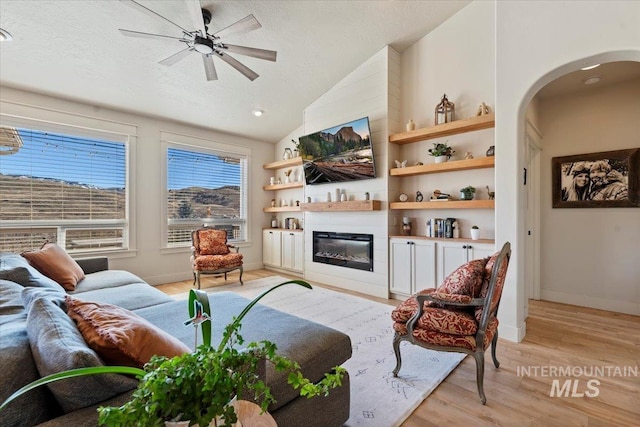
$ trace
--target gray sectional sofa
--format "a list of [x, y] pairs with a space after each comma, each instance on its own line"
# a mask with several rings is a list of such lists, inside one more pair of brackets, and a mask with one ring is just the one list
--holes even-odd
[[[55, 282], [39, 273], [17, 254], [0, 253], [0, 403], [20, 387], [40, 377], [43, 367], [68, 369], [78, 360], [84, 363], [102, 363], [98, 356], [86, 345], [72, 320], [65, 313], [64, 292], [82, 300], [109, 303], [129, 309], [193, 348], [194, 330], [182, 325], [188, 317], [186, 301], [176, 301], [129, 272], [108, 269], [107, 258], [78, 260], [86, 275], [74, 291], [68, 292]], [[0, 426], [93, 426], [97, 424], [97, 406], [119, 405], [127, 401], [137, 381], [117, 375], [100, 375], [57, 382], [57, 387], [40, 387], [21, 397], [0, 413]], [[351, 343], [348, 336], [332, 329], [258, 304], [244, 319], [241, 333], [247, 342], [266, 339], [275, 343], [280, 353], [298, 362], [309, 379], [318, 381], [335, 366], [342, 364], [351, 357]], [[349, 377], [345, 377], [342, 387], [332, 390], [329, 396], [309, 399], [300, 397], [286, 382], [286, 376], [267, 365], [266, 379], [277, 401], [269, 410], [280, 427], [295, 426], [339, 426], [349, 418]], [[220, 340], [224, 327], [249, 301], [231, 292], [218, 292], [210, 295], [214, 321], [212, 325], [213, 342]]]

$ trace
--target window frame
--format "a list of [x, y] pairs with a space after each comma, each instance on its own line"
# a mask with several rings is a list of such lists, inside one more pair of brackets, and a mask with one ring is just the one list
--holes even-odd
[[58, 242], [64, 248], [66, 230], [122, 228], [123, 236], [123, 247], [111, 249], [102, 248], [74, 250], [70, 253], [74, 256], [108, 256], [112, 258], [122, 258], [135, 256], [137, 251], [135, 215], [135, 175], [134, 170], [137, 136], [137, 127], [130, 124], [28, 105], [2, 100], [0, 104], [0, 125], [40, 131], [65, 134], [77, 137], [95, 138], [124, 144], [125, 150], [125, 218], [121, 220], [111, 219], [89, 220], [52, 220], [26, 221], [14, 220], [0, 221], [3, 228], [29, 229], [56, 228]]
[[168, 240], [169, 233], [168, 194], [168, 150], [171, 148], [188, 151], [199, 152], [206, 154], [240, 156], [245, 158], [246, 164], [244, 188], [245, 234], [244, 239], [240, 240], [229, 239], [236, 246], [241, 247], [250, 246], [251, 227], [251, 214], [250, 179], [252, 152], [250, 148], [229, 144], [224, 142], [165, 131], [161, 131], [161, 155], [162, 159], [161, 178], [162, 187], [161, 208], [162, 219], [161, 224], [161, 253], [189, 252], [191, 248], [191, 242], [184, 245], [169, 245]]

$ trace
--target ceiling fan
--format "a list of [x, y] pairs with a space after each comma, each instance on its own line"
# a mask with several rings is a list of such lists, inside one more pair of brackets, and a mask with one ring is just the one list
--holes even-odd
[[210, 24], [212, 15], [210, 11], [200, 7], [200, 0], [185, 0], [191, 16], [195, 30], [188, 30], [134, 0], [120, 0], [123, 2], [146, 14], [180, 29], [184, 33], [182, 37], [148, 33], [122, 29], [118, 29], [124, 36], [160, 39], [173, 39], [185, 44], [186, 48], [166, 58], [158, 63], [168, 66], [173, 65], [195, 51], [202, 55], [206, 77], [208, 81], [217, 80], [218, 78], [213, 58], [218, 58], [224, 61], [253, 82], [259, 75], [227, 53], [229, 52], [275, 62], [277, 55], [276, 51], [233, 45], [222, 42], [222, 39], [235, 34], [243, 34], [261, 28], [260, 24], [252, 14], [213, 34], [208, 33], [208, 25]]

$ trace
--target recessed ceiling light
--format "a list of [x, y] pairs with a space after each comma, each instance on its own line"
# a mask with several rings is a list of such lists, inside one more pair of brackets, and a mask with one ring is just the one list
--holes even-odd
[[600, 64], [596, 64], [594, 65], [593, 65], [581, 68], [582, 71], [585, 71], [593, 69], [599, 66], [600, 66]]
[[255, 116], [258, 117], [262, 116], [264, 112], [263, 111], [258, 109], [253, 109], [251, 113]]
[[7, 31], [1, 28], [0, 29], [0, 41], [11, 41], [13, 38], [11, 34]]
[[599, 75], [595, 75], [589, 77], [584, 80], [584, 84], [587, 85], [591, 85], [597, 83], [601, 80], [601, 76]]

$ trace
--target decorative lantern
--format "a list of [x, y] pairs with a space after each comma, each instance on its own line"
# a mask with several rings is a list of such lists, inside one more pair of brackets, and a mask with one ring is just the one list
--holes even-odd
[[435, 125], [444, 123], [448, 123], [454, 121], [454, 114], [455, 108], [454, 103], [449, 101], [445, 93], [442, 98], [440, 103], [436, 105], [435, 110]]

